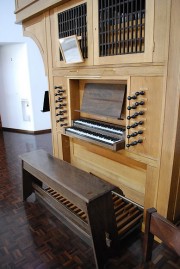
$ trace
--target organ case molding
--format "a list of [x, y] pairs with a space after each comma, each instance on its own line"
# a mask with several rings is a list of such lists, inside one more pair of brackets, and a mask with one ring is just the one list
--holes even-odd
[[32, 17], [33, 16], [37, 16], [44, 11], [51, 7], [55, 5], [60, 5], [70, 0], [15, 0], [15, 6], [16, 22], [18, 23], [28, 19]]
[[47, 41], [46, 36], [47, 22], [49, 18], [48, 16], [48, 12], [46, 12], [41, 15], [28, 21], [23, 24], [23, 32], [24, 36], [30, 37], [35, 42], [39, 49], [44, 63], [45, 70], [45, 74], [48, 75], [48, 54]]

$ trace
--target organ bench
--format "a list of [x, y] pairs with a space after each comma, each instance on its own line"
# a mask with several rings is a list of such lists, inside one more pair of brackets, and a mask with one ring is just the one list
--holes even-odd
[[75, 232], [93, 248], [94, 256], [97, 268], [104, 268], [104, 265], [111, 251], [116, 244], [119, 237], [123, 237], [133, 230], [138, 227], [142, 219], [142, 211], [140, 208], [126, 200], [120, 193], [119, 189], [111, 184], [91, 174], [81, 170], [64, 161], [55, 158], [43, 150], [38, 150], [27, 153], [21, 155], [22, 163], [22, 174], [23, 200], [25, 200], [34, 192], [39, 199], [37, 199], [49, 208], [60, 220]]

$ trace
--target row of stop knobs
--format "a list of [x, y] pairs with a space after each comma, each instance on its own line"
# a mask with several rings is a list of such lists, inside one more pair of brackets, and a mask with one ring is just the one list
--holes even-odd
[[[145, 103], [142, 99], [141, 101], [137, 101], [131, 105], [130, 104], [127, 108], [128, 111], [135, 110], [139, 107], [143, 106]], [[145, 114], [143, 110], [139, 110], [141, 111], [137, 111], [131, 115], [129, 115], [127, 116], [127, 120], [135, 119], [140, 117]], [[127, 97], [128, 101], [135, 100], [137, 100], [139, 97], [144, 96], [145, 92], [143, 91], [138, 91], [140, 92], [135, 92], [135, 94]], [[143, 120], [138, 120], [140, 121], [137, 121], [132, 124], [128, 124], [127, 128], [128, 130], [138, 127], [136, 126], [141, 126], [145, 123], [144, 122]], [[128, 140], [129, 139], [135, 137], [136, 137], [143, 134], [143, 130], [139, 130], [127, 135]], [[126, 144], [126, 147], [136, 146], [137, 145], [143, 143], [143, 139], [137, 139], [139, 140], [135, 140], [130, 143]]]
[[68, 125], [67, 122], [67, 118], [66, 113], [67, 115], [67, 109], [66, 96], [64, 96], [65, 90], [61, 87], [63, 86], [55, 86], [54, 88], [56, 92], [55, 93], [56, 100], [55, 101], [56, 105], [55, 110], [56, 108], [56, 119], [57, 117], [56, 123], [60, 123], [60, 127], [64, 127]]

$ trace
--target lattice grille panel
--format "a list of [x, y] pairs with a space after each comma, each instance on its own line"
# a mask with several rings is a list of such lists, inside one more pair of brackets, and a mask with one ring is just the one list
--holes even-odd
[[99, 0], [99, 56], [109, 56], [127, 54], [140, 53], [144, 52], [145, 24], [145, 0]]
[[[80, 45], [80, 47], [82, 52], [83, 58], [88, 58], [87, 36], [87, 7], [86, 3], [79, 5], [70, 9], [64, 11], [58, 14], [59, 37], [60, 38], [61, 38], [73, 35], [81, 36]], [[60, 54], [60, 60], [62, 61], [63, 59], [61, 53]]]

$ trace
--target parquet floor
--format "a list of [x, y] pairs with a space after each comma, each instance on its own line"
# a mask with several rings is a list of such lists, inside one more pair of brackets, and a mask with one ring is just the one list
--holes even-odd
[[[52, 154], [51, 141], [51, 134], [33, 135], [5, 132], [0, 131], [0, 269], [70, 269], [95, 269], [94, 259], [92, 249], [42, 206], [33, 198], [27, 202], [22, 202], [21, 179], [21, 162], [18, 156], [25, 152], [42, 148]], [[143, 234], [134, 233], [122, 243], [121, 249], [117, 251], [116, 256], [109, 260], [105, 268], [108, 269], [140, 269], [142, 254], [142, 242]], [[155, 248], [153, 259], [156, 262], [157, 268], [167, 269], [180, 268], [180, 262], [178, 257], [171, 253], [161, 245]]]

